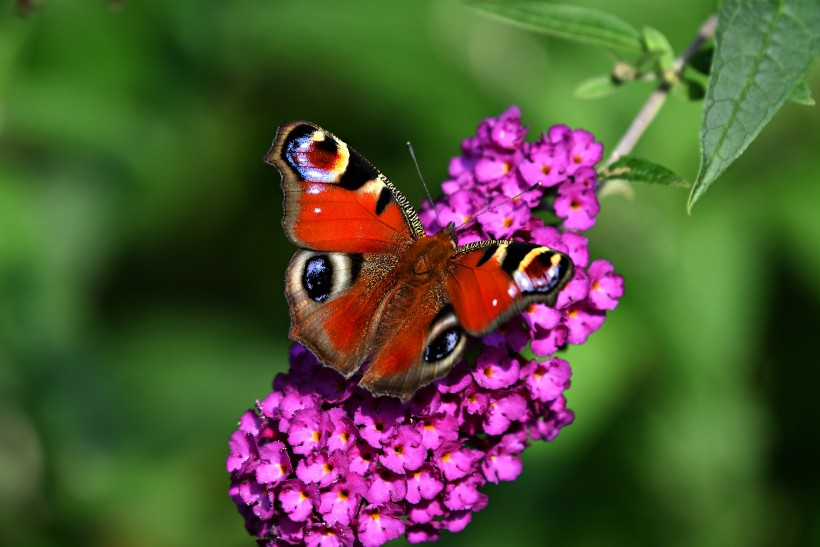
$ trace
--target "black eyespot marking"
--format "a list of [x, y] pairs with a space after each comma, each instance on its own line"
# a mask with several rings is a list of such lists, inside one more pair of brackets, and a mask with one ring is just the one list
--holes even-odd
[[306, 137], [312, 135], [316, 130], [308, 124], [303, 124], [296, 127], [294, 127], [288, 135], [284, 145], [285, 149], [292, 149], [294, 146], [294, 142], [302, 141]]
[[478, 262], [476, 267], [481, 267], [485, 263], [494, 255], [498, 248], [498, 245], [491, 245], [486, 247], [484, 252]]
[[339, 185], [348, 190], [356, 190], [369, 181], [377, 178], [378, 174], [375, 168], [360, 155], [350, 148], [348, 165], [344, 173], [339, 180]]
[[376, 205], [376, 214], [381, 215], [382, 213], [393, 199], [391, 191], [387, 187], [383, 187], [381, 191]]
[[511, 275], [517, 270], [521, 262], [534, 247], [531, 245], [516, 243], [510, 243], [506, 249], [506, 253], [501, 266], [504, 271]]
[[318, 255], [306, 261], [302, 277], [302, 284], [309, 297], [313, 300], [318, 302], [322, 302], [326, 300], [332, 292], [333, 272], [333, 266], [328, 256], [324, 255]]
[[462, 337], [461, 329], [457, 327], [453, 327], [439, 334], [425, 349], [423, 357], [425, 362], [432, 363], [438, 362], [448, 356], [454, 351]]
[[338, 153], [338, 146], [336, 140], [329, 135], [323, 133], [325, 137], [321, 140], [317, 141], [313, 141], [313, 146], [319, 150], [326, 153], [330, 156], [335, 158]]
[[284, 152], [283, 156], [289, 165], [298, 172], [303, 181], [304, 179], [303, 168], [299, 156], [300, 152], [303, 147], [303, 143], [314, 133], [315, 129], [308, 125], [301, 125], [296, 127], [288, 134], [286, 139], [283, 144], [283, 148]]

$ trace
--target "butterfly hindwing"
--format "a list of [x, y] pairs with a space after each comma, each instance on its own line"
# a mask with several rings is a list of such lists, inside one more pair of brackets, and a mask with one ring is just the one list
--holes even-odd
[[485, 334], [533, 303], [543, 303], [554, 307], [559, 291], [573, 278], [573, 263], [567, 255], [548, 247], [530, 243], [506, 241], [481, 241], [458, 248], [453, 259], [447, 283], [448, 297], [464, 330], [473, 335]]
[[385, 310], [383, 331], [389, 329], [393, 332], [371, 357], [369, 365], [359, 384], [374, 393], [396, 396], [406, 401], [420, 387], [446, 375], [461, 357], [466, 346], [467, 338], [456, 317], [452, 307], [442, 299], [443, 285], [440, 291], [431, 291], [421, 295], [397, 326], [389, 316], [389, 311]]
[[275, 165], [282, 174], [282, 185], [284, 193], [284, 215], [282, 223], [288, 238], [301, 247], [321, 251], [360, 253], [395, 252], [396, 247], [424, 235], [418, 216], [405, 197], [374, 167], [360, 154], [330, 133], [312, 123], [299, 121], [281, 126], [271, 148], [265, 156], [266, 161]]
[[335, 369], [348, 377], [357, 371], [368, 354], [374, 332], [372, 327], [378, 324], [386, 294], [391, 286], [389, 273], [395, 268], [395, 260], [389, 255], [369, 255], [301, 250], [293, 256], [286, 273], [285, 291], [292, 319], [290, 338], [299, 342], [312, 351], [322, 363]]

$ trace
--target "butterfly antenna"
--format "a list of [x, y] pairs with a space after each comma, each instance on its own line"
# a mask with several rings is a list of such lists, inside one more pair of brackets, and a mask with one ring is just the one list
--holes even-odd
[[472, 216], [466, 221], [455, 228], [457, 230], [474, 221], [482, 214], [483, 214], [509, 202], [517, 200], [520, 196], [541, 186], [541, 182], [536, 182], [521, 192], [500, 202], [489, 206]]
[[436, 205], [432, 197], [428, 187], [424, 179], [412, 145], [408, 140], [407, 145], [408, 149], [417, 171], [419, 178], [421, 181], [434, 212], [437, 221], [440, 228], [444, 228], [438, 216]]

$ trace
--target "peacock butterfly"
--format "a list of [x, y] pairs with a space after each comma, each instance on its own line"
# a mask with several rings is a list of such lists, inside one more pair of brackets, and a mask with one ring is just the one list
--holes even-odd
[[281, 125], [265, 160], [281, 172], [284, 197], [283, 227], [288, 238], [299, 247], [286, 271], [285, 291], [292, 321], [289, 337], [311, 350], [320, 362], [350, 378], [365, 362], [369, 363], [358, 384], [376, 395], [391, 395], [406, 400], [420, 387], [447, 374], [464, 352], [468, 335], [478, 336], [489, 332], [536, 301], [554, 306], [559, 292], [573, 276], [573, 264], [569, 256], [543, 245], [502, 240], [485, 240], [457, 247], [454, 223], [428, 237], [414, 208], [392, 183], [357, 152], [329, 132], [310, 122], [297, 121]]

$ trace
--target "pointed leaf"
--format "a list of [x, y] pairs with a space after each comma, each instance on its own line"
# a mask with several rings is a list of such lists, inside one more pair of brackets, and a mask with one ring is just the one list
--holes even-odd
[[615, 83], [610, 75], [600, 75], [589, 79], [580, 84], [574, 91], [574, 97], [581, 99], [594, 99], [604, 97], [610, 95], [619, 89], [620, 85]]
[[638, 53], [643, 51], [641, 36], [637, 29], [620, 19], [607, 13], [587, 8], [569, 5], [551, 4], [535, 0], [471, 0], [467, 2], [480, 11], [527, 29], [556, 37], [610, 48], [621, 51]]
[[811, 91], [806, 81], [804, 80], [797, 84], [790, 95], [789, 100], [797, 104], [809, 106], [815, 105], [815, 101], [811, 94]]
[[625, 155], [599, 173], [599, 184], [606, 182], [618, 180], [663, 185], [677, 187], [690, 187], [689, 183], [681, 176], [667, 168], [649, 161]]
[[737, 159], [792, 93], [820, 51], [820, 11], [815, 0], [724, 0], [721, 4], [716, 38], [717, 48], [704, 107], [704, 119], [701, 131], [701, 168], [690, 195], [688, 205], [689, 211], [715, 179]]
[[668, 70], [672, 68], [675, 59], [675, 55], [671, 45], [665, 35], [656, 29], [646, 26], [643, 30], [643, 35], [647, 50], [651, 52], [658, 52], [660, 56], [658, 62], [662, 70]]

